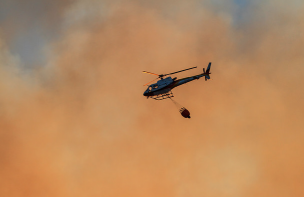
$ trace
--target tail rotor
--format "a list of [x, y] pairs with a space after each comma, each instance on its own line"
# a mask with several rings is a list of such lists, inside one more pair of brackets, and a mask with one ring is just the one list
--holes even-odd
[[205, 77], [205, 81], [208, 81], [206, 80], [210, 79], [210, 73], [211, 75], [210, 71], [211, 65], [211, 61], [208, 66], [206, 72], [204, 67], [203, 70], [204, 73], [203, 73]]

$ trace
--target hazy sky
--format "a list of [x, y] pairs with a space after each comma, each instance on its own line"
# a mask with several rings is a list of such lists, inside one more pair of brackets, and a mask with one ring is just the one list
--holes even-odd
[[[112, 197], [121, 196], [140, 197], [144, 196], [175, 197], [253, 197], [260, 196], [277, 197], [304, 196], [304, 171], [304, 121], [304, 89], [303, 82], [304, 66], [304, 3], [300, 1], [266, 0], [262, 1], [216, 0], [159, 0], [154, 1], [134, 0], [66, 0], [62, 1], [40, 0], [1, 0], [0, 5], [0, 196], [20, 197], [63, 196], [80, 197], [85, 196]], [[175, 75], [179, 78], [200, 73], [212, 61], [211, 80], [206, 82], [202, 79], [181, 86], [173, 90], [175, 100], [187, 108], [191, 114], [191, 119], [184, 119], [170, 100], [159, 101], [143, 98], [144, 89], [142, 85], [154, 79], [152, 75], [142, 74], [143, 70], [161, 74], [196, 66], [199, 68]]]

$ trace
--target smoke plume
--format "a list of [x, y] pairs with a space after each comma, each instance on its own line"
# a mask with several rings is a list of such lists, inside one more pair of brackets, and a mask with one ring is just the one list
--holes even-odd
[[[16, 1], [2, 1], [3, 7], [11, 10], [0, 15], [0, 128], [0, 196], [22, 197], [27, 196], [105, 196], [167, 196], [249, 196], [300, 196], [304, 194], [303, 121], [304, 96], [303, 79], [304, 46], [303, 25], [303, 3], [299, 1], [224, 1], [145, 1], [137, 0], [129, 1], [85, 0], [55, 2], [46, 0]], [[175, 100], [187, 108], [191, 114], [191, 120], [184, 119], [170, 100], [159, 101], [143, 98], [145, 87], [141, 86], [155, 77], [140, 72], [145, 70], [160, 74], [168, 73], [195, 66], [197, 69], [177, 74], [178, 78], [201, 73], [211, 61], [211, 80], [206, 82], [202, 79], [181, 86], [173, 90]], [[37, 33], [41, 36], [28, 43], [22, 34], [29, 35]]]

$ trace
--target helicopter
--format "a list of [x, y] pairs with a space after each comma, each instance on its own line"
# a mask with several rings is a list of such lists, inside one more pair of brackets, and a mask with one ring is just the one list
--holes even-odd
[[[169, 98], [174, 97], [172, 92], [171, 90], [176, 87], [202, 77], [205, 77], [206, 82], [209, 78], [210, 80], [210, 75], [211, 61], [208, 65], [207, 69], [203, 68], [203, 73], [197, 75], [184, 78], [180, 79], [175, 78], [177, 77], [171, 78], [170, 76], [165, 78], [163, 77], [170, 75], [171, 75], [185, 71], [196, 68], [198, 67], [194, 67], [182, 70], [167, 74], [156, 74], [151, 72], [143, 71], [143, 73], [144, 73], [155, 75], [159, 77], [150, 82], [143, 86], [149, 85], [146, 91], [143, 94], [143, 96], [146, 96], [148, 100], [148, 98], [152, 98], [156, 100], [161, 100]], [[161, 79], [156, 82], [155, 84], [148, 85], [158, 79]]]

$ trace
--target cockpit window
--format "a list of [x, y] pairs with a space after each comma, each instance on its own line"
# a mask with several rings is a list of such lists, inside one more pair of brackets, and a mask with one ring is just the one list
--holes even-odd
[[158, 85], [157, 84], [153, 85], [155, 84], [151, 85], [148, 87], [148, 92], [152, 92], [151, 91], [158, 88]]

